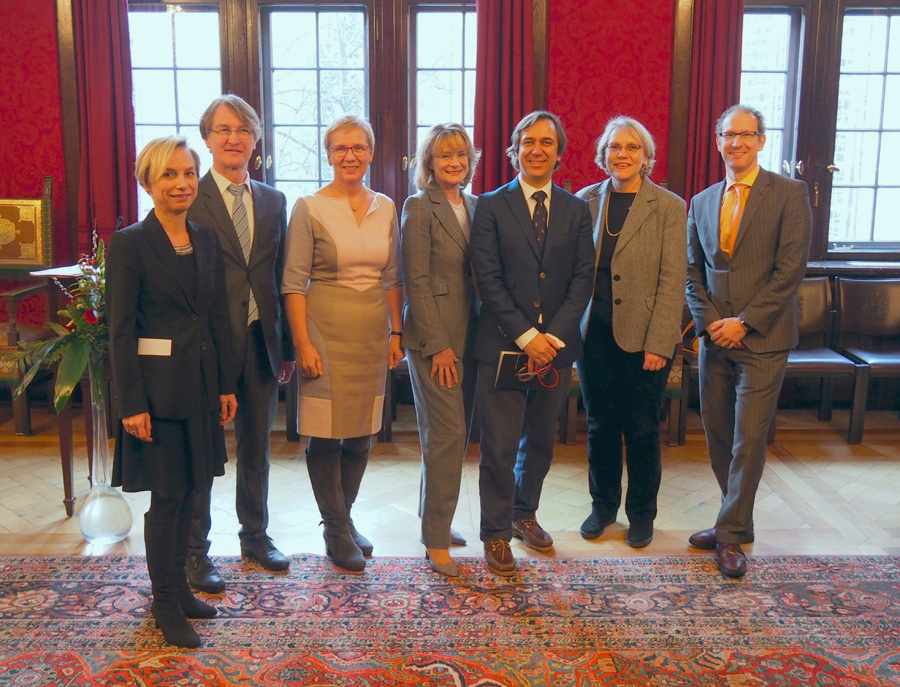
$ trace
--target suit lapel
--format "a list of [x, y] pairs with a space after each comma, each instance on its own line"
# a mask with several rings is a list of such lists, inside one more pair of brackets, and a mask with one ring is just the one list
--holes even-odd
[[[541, 259], [541, 251], [538, 246], [531, 215], [517, 176], [506, 186], [506, 199], [511, 211], [534, 254], [539, 263]], [[551, 211], [551, 226], [553, 221]], [[551, 230], [548, 226], [548, 236]]]
[[263, 184], [252, 179], [249, 180], [252, 190], [253, 212], [254, 222], [252, 242], [251, 246], [250, 263], [252, 264], [254, 260], [254, 250], [261, 227], [267, 226], [263, 218], [268, 217], [270, 196]]
[[618, 253], [637, 233], [645, 220], [654, 211], [656, 199], [651, 183], [645, 179], [642, 183], [640, 188], [633, 201], [618, 239], [614, 253]]
[[706, 211], [710, 220], [697, 224], [700, 230], [700, 237], [708, 256], [713, 256], [719, 253], [726, 261], [729, 257], [721, 251], [719, 238], [720, 230], [720, 214], [723, 193], [725, 186], [725, 181], [721, 181], [711, 187], [711, 191], [708, 195]]
[[449, 235], [452, 240], [458, 244], [463, 251], [467, 253], [468, 249], [468, 242], [460, 227], [454, 211], [444, 192], [432, 182], [427, 189], [427, 194], [432, 204], [433, 211], [444, 231]]
[[[560, 235], [569, 224], [568, 217], [571, 208], [566, 197], [560, 188], [554, 184], [551, 191], [549, 221], [543, 255], [547, 255], [551, 246], [562, 238]], [[534, 235], [534, 229], [530, 232]]]
[[[182, 280], [176, 263], [177, 257], [170, 241], [165, 231], [153, 212], [144, 219], [144, 225], [147, 232], [148, 242], [153, 251], [170, 274], [170, 280], [177, 284], [192, 310], [196, 310], [194, 292], [194, 288], [189, 288]], [[191, 233], [189, 224], [189, 234], [193, 244], [196, 233]]]
[[[230, 252], [234, 258], [244, 261], [243, 253], [228, 209], [210, 171], [200, 181], [198, 191], [199, 198], [197, 202], [203, 202], [208, 212], [213, 218], [216, 226], [206, 227], [218, 233], [224, 249]], [[256, 205], [258, 196], [254, 194], [254, 212], [255, 216], [259, 211]]]
[[750, 190], [740, 221], [737, 234], [732, 252], [732, 256], [738, 249], [744, 236], [751, 225], [755, 215], [763, 204], [769, 191], [769, 178], [768, 174], [765, 170], [761, 169], [757, 178]]

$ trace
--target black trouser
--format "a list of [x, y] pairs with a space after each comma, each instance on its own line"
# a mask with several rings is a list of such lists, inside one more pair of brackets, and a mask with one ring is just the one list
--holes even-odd
[[623, 435], [627, 462], [628, 484], [625, 507], [629, 522], [653, 522], [657, 512], [657, 497], [661, 476], [660, 431], [664, 395], [672, 359], [660, 371], [643, 370], [644, 352], [630, 353], [623, 350], [616, 344], [610, 327], [591, 323], [585, 343], [583, 359], [577, 363], [588, 423], [589, 486], [593, 511], [602, 517], [615, 516], [621, 503], [623, 459]]

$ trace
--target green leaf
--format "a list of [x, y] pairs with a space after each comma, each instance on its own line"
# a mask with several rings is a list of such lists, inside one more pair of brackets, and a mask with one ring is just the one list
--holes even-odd
[[41, 345], [27, 352], [27, 357], [23, 357], [19, 359], [20, 368], [26, 364], [30, 364], [30, 367], [22, 379], [20, 383], [13, 392], [13, 397], [18, 398], [27, 388], [39, 370], [46, 357], [51, 354], [59, 342], [59, 339], [52, 339], [41, 343]]
[[77, 341], [70, 344], [63, 355], [58, 367], [54, 398], [54, 407], [57, 413], [61, 411], [70, 397], [74, 388], [80, 381], [85, 372], [91, 350], [90, 344], [82, 341]]

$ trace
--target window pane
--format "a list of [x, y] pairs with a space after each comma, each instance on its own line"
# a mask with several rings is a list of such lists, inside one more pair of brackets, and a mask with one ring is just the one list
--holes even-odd
[[862, 76], [841, 74], [839, 82], [837, 129], [878, 129], [880, 124], [884, 86], [884, 76]]
[[176, 66], [181, 67], [210, 68], [218, 70], [220, 66], [220, 50], [218, 37], [219, 29], [217, 12], [177, 12], [173, 14], [175, 25], [175, 48]]
[[270, 40], [272, 61], [273, 67], [286, 68], [316, 68], [316, 12], [272, 12], [270, 21], [271, 33]]
[[131, 11], [128, 16], [130, 45], [132, 68], [151, 67], [173, 67], [173, 52], [171, 48], [172, 36], [172, 18], [167, 12], [151, 12]]
[[465, 70], [464, 75], [465, 97], [463, 111], [463, 125], [469, 128], [474, 127], [474, 113], [475, 87], [476, 81], [475, 70]]
[[471, 11], [465, 13], [465, 68], [474, 70], [476, 67], [477, 45], [477, 35], [476, 12]]
[[[197, 152], [200, 159], [200, 170], [201, 174], [209, 170], [212, 166], [212, 156], [201, 136], [198, 124], [179, 126], [177, 132], [187, 138], [189, 146]], [[168, 134], [174, 133], [170, 130]]]
[[845, 15], [842, 36], [841, 72], [882, 72], [885, 67], [885, 61], [888, 18], [881, 16], [861, 16]]
[[434, 123], [445, 121], [462, 122], [462, 74], [458, 71], [429, 71], [419, 69], [417, 75], [417, 119], [419, 124]]
[[273, 111], [274, 121], [281, 125], [300, 124], [318, 124], [318, 97], [317, 74], [315, 70], [295, 70], [279, 69], [272, 72], [272, 97], [274, 105]]
[[759, 154], [759, 162], [762, 167], [768, 170], [783, 174], [782, 165], [783, 132], [778, 129], [767, 129], [766, 134], [766, 143], [763, 149]]
[[791, 16], [783, 13], [745, 13], [742, 38], [742, 68], [747, 69], [749, 64], [753, 70], [766, 70], [783, 71], [787, 69], [790, 44], [790, 32]]
[[136, 122], [152, 124], [176, 123], [174, 70], [133, 70], [133, 87], [135, 118]]
[[288, 217], [290, 217], [291, 211], [295, 204], [297, 199], [301, 197], [316, 192], [321, 185], [317, 182], [298, 182], [282, 181], [278, 183], [278, 189], [282, 191], [286, 196], [288, 211]]
[[886, 77], [885, 99], [882, 124], [882, 128], [886, 129], [895, 130], [900, 129], [900, 76], [890, 75]]
[[327, 125], [336, 118], [344, 114], [366, 115], [365, 80], [365, 70], [322, 70], [320, 74], [321, 82], [322, 118], [321, 123]]
[[365, 67], [366, 50], [365, 25], [363, 12], [319, 12], [319, 44], [318, 48], [319, 62], [320, 67], [357, 68]]
[[835, 141], [834, 165], [841, 170], [833, 174], [833, 184], [842, 186], [863, 185], [874, 185], [878, 159], [878, 144], [879, 134], [872, 132], [838, 132]]
[[178, 106], [178, 119], [179, 123], [189, 122], [198, 123], [203, 113], [213, 99], [219, 96], [222, 92], [220, 80], [220, 72], [216, 70], [176, 70], [176, 75]]
[[[881, 145], [878, 181], [880, 186], [900, 186], [900, 165], [897, 164], [900, 159], [900, 133], [883, 133], [881, 139]], [[895, 240], [900, 239], [900, 230], [897, 230]], [[900, 206], [895, 209], [895, 218], [894, 223], [897, 227], [896, 212]]]
[[275, 167], [275, 175], [277, 179], [318, 181], [319, 176], [319, 145], [318, 128], [309, 126], [300, 127], [296, 126], [285, 127], [279, 126], [274, 129]]
[[900, 16], [892, 16], [890, 26], [890, 43], [888, 52], [887, 69], [891, 72], [900, 72]]
[[829, 241], [834, 243], [870, 241], [873, 218], [874, 190], [869, 188], [858, 189], [850, 188], [833, 188], [831, 202], [831, 212], [829, 226]]
[[880, 188], [877, 193], [876, 209], [873, 236], [873, 241], [885, 241], [896, 242], [900, 237], [897, 224], [897, 212], [900, 205], [900, 189], [894, 188]]
[[418, 14], [417, 37], [417, 61], [419, 68], [461, 68], [463, 64], [463, 13], [435, 12], [422, 12]]
[[742, 72], [741, 81], [740, 98], [741, 102], [751, 104], [763, 113], [769, 126], [784, 127], [787, 74], [783, 73], [776, 73], [764, 72], [760, 73], [748, 72]]

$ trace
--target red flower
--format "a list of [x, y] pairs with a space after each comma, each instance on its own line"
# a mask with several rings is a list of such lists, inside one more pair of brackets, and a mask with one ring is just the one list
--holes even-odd
[[98, 314], [96, 310], [91, 309], [84, 312], [84, 319], [87, 323], [92, 325], [97, 324], [98, 320]]
[[72, 332], [75, 330], [75, 326], [74, 321], [70, 320], [70, 321], [66, 323], [65, 327], [68, 332]]

